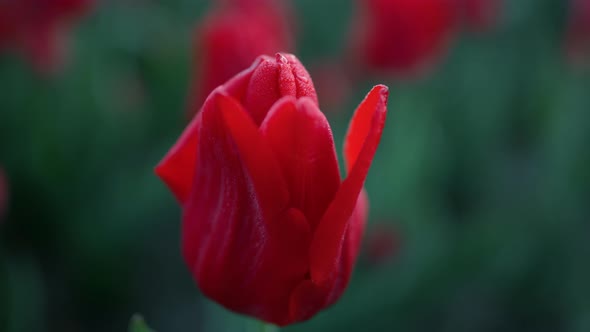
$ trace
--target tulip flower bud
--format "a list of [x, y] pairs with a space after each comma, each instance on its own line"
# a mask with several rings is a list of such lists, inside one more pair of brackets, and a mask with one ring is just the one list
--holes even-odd
[[194, 63], [195, 79], [191, 90], [190, 103], [188, 112], [191, 116], [195, 114], [211, 91], [247, 67], [261, 54], [272, 54], [290, 49], [292, 43], [291, 30], [287, 8], [280, 1], [268, 0], [247, 1], [241, 0], [227, 0], [221, 2], [204, 20], [195, 30], [194, 41]]
[[490, 29], [497, 21], [501, 5], [501, 0], [458, 0], [463, 20], [470, 30], [479, 31], [484, 31]]
[[413, 76], [420, 74], [440, 57], [445, 49], [455, 25], [455, 8], [452, 0], [359, 0], [360, 14], [353, 31], [353, 45], [355, 59], [368, 68], [377, 71], [386, 71], [403, 76]]
[[379, 266], [389, 262], [396, 256], [398, 255], [401, 247], [402, 238], [398, 230], [394, 228], [391, 224], [382, 222], [375, 224], [370, 228], [366, 237], [365, 253], [366, 259], [372, 266]]
[[66, 30], [74, 19], [90, 9], [93, 0], [21, 0], [4, 2], [0, 0], [0, 50], [7, 49], [14, 49], [21, 52], [40, 72], [48, 73], [57, 69], [63, 64], [66, 54], [67, 45]]
[[313, 83], [306, 70], [292, 54], [278, 54], [274, 57], [260, 56], [252, 66], [212, 92], [178, 141], [156, 168], [156, 172], [176, 196], [183, 209], [182, 244], [184, 258], [202, 292], [228, 309], [280, 325], [285, 325], [307, 319], [337, 300], [348, 283], [358, 253], [367, 213], [367, 199], [362, 187], [383, 131], [388, 90], [385, 86], [377, 86], [371, 90], [354, 115], [345, 144], [345, 157], [348, 174], [346, 180], [341, 180], [330, 126], [319, 108]]
[[571, 2], [569, 25], [568, 23], [566, 38], [566, 55], [570, 63], [576, 66], [590, 66], [590, 0], [575, 0]]

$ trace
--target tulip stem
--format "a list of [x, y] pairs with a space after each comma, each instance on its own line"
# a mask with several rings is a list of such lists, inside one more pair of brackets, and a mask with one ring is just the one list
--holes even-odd
[[280, 329], [276, 326], [272, 324], [269, 324], [264, 322], [260, 322], [260, 332], [278, 332], [279, 330]]

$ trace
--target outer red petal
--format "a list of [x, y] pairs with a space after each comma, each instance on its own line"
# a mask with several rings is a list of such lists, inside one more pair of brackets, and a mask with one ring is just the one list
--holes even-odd
[[[212, 105], [205, 106], [193, 104], [191, 106], [194, 117], [175, 144], [160, 162], [155, 169], [157, 175], [164, 181], [182, 206], [188, 198], [193, 185], [193, 176], [197, 162], [197, 150], [199, 138], [199, 131], [201, 119], [201, 114], [196, 111], [204, 107], [211, 107]], [[243, 97], [253, 72], [263, 58], [259, 57], [251, 66], [234, 77], [224, 84], [222, 89], [230, 95], [238, 99]], [[214, 101], [207, 99], [205, 105]]]
[[311, 237], [309, 225], [304, 215], [298, 209], [285, 207], [283, 200], [288, 199], [284, 185], [280, 185], [281, 176], [279, 167], [275, 160], [276, 170], [272, 166], [274, 157], [270, 153], [253, 122], [237, 102], [220, 90], [216, 90], [202, 111], [202, 125], [198, 150], [197, 164], [192, 193], [186, 204], [183, 219], [183, 254], [201, 289], [206, 295], [229, 309], [281, 325], [292, 323], [288, 311], [290, 293], [305, 276], [309, 268], [309, 259], [306, 253]]
[[[192, 185], [194, 189], [186, 202], [183, 216], [182, 235], [183, 256], [203, 292], [217, 301], [229, 307], [241, 306], [244, 299], [229, 300], [232, 293], [241, 288], [257, 269], [253, 264], [265, 249], [264, 239], [268, 237], [268, 232], [262, 221], [262, 213], [255, 201], [251, 188], [251, 183], [244, 172], [244, 168], [236, 150], [233, 141], [227, 132], [222, 113], [218, 110], [219, 89], [212, 93], [201, 112], [202, 125], [199, 131], [198, 149], [193, 153], [197, 153], [197, 164]], [[236, 257], [243, 257], [250, 257], [250, 261], [244, 260], [240, 262]]]
[[346, 238], [343, 245], [342, 253], [341, 268], [346, 280], [345, 284], [342, 286], [346, 286], [347, 281], [353, 270], [354, 265], [358, 256], [361, 245], [361, 242], [364, 232], [369, 210], [369, 203], [366, 191], [363, 189], [359, 195], [353, 214], [350, 219], [348, 228], [346, 234]]
[[340, 184], [340, 178], [332, 134], [328, 121], [312, 99], [306, 97], [297, 100], [293, 97], [285, 97], [275, 104], [262, 124], [260, 130], [270, 144], [280, 164], [291, 195], [290, 206], [302, 210], [314, 229], [321, 217], [332, 200]]
[[349, 281], [360, 250], [361, 242], [363, 236], [368, 215], [369, 203], [366, 191], [363, 189], [359, 195], [353, 213], [348, 222], [348, 226], [342, 246], [342, 251], [338, 267], [338, 274], [333, 285], [331, 287], [331, 291], [328, 296], [326, 305], [329, 305], [338, 300], [347, 285]]
[[344, 158], [347, 174], [350, 173], [352, 167], [355, 163], [368, 135], [372, 128], [372, 124], [376, 106], [382, 97], [380, 94], [375, 93], [373, 94], [369, 94], [363, 102], [366, 107], [358, 107], [350, 122], [344, 144]]
[[342, 294], [349, 281], [354, 264], [357, 258], [368, 212], [368, 199], [364, 189], [359, 196], [353, 213], [350, 219], [348, 228], [343, 245], [341, 258], [337, 267], [339, 271], [332, 283], [327, 283], [319, 284], [307, 279], [302, 281], [294, 290], [291, 295], [289, 308], [289, 312], [293, 321], [301, 321], [309, 318], [321, 310], [335, 302]]
[[184, 205], [189, 196], [193, 183], [193, 176], [197, 161], [197, 150], [199, 132], [201, 117], [199, 113], [193, 119], [175, 144], [155, 168], [156, 174], [164, 181], [175, 196], [181, 205]]
[[[333, 277], [341, 256], [342, 247], [348, 225], [348, 221], [353, 212], [374, 155], [380, 140], [386, 117], [386, 107], [388, 92], [387, 87], [380, 85], [373, 88], [359, 107], [356, 112], [373, 112], [371, 127], [366, 136], [362, 147], [350, 169], [348, 176], [344, 181], [320, 222], [318, 227], [314, 234], [310, 249], [311, 277], [314, 283], [321, 284]], [[348, 137], [364, 137], [351, 133]]]

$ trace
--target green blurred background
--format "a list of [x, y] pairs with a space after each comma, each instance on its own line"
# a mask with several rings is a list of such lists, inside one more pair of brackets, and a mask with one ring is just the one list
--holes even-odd
[[[358, 83], [338, 110], [324, 108], [333, 126], [338, 148], [353, 110], [371, 86], [381, 82], [391, 86], [388, 123], [366, 184], [371, 204], [368, 234], [379, 226], [393, 231], [396, 249], [391, 258], [375, 265], [363, 252], [350, 285], [340, 301], [308, 322], [288, 327], [285, 331], [590, 331], [590, 76], [587, 69], [570, 67], [564, 60], [563, 42], [568, 10], [566, 0], [520, 0], [505, 2], [497, 26], [486, 33], [460, 31], [431, 75], [417, 80], [370, 78]], [[180, 210], [172, 196], [153, 173], [153, 168], [184, 128], [191, 55], [190, 37], [192, 29], [211, 4], [202, 0], [138, 1], [104, 1], [73, 30], [70, 66], [53, 77], [42, 77], [14, 55], [0, 55], [0, 167], [4, 167], [10, 186], [9, 212], [0, 226], [0, 331], [124, 331], [132, 314], [140, 311], [153, 328], [161, 332], [192, 331], [249, 331], [253, 321], [228, 312], [200, 295], [180, 257], [179, 242]], [[353, 8], [350, 0], [293, 0], [297, 18], [297, 54], [308, 68], [345, 51]]]

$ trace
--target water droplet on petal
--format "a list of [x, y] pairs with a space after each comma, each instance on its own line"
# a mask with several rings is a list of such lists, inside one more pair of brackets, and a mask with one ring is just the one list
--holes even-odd
[[289, 63], [287, 58], [282, 54], [281, 53], [277, 53], [276, 55], [276, 59], [278, 63], [279, 62], [283, 64], [287, 64]]
[[296, 77], [301, 81], [305, 83], [308, 83], [309, 82], [309, 78], [305, 75], [297, 74]]

